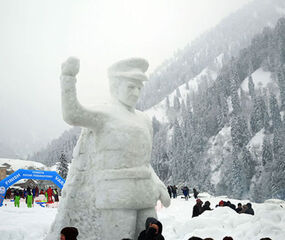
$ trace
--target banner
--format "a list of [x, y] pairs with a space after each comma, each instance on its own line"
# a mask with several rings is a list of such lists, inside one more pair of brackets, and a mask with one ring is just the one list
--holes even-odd
[[53, 171], [30, 170], [23, 169], [20, 169], [15, 172], [1, 181], [0, 182], [0, 208], [3, 204], [3, 201], [5, 197], [6, 192], [9, 187], [17, 182], [22, 179], [45, 180], [48, 180], [53, 182], [55, 184], [61, 189], [62, 189], [65, 182], [65, 181], [57, 172]]

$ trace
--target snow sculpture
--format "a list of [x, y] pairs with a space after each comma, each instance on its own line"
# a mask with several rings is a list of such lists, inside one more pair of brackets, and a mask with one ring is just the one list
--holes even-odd
[[88, 240], [101, 239], [109, 240], [127, 238], [134, 239], [145, 228], [144, 224], [147, 217], [156, 217], [155, 206], [159, 198], [163, 205], [167, 207], [171, 204], [166, 188], [155, 173], [150, 164], [150, 159], [152, 147], [152, 122], [141, 112], [134, 109], [144, 81], [148, 80], [145, 74], [149, 64], [143, 59], [135, 58], [120, 61], [111, 66], [108, 71], [112, 99], [109, 103], [89, 109], [85, 108], [78, 102], [76, 94], [76, 76], [79, 71], [79, 60], [71, 56], [62, 66], [61, 84], [62, 92], [62, 108], [64, 120], [71, 125], [84, 127], [74, 151], [72, 164], [63, 190], [63, 194], [56, 218], [46, 238], [48, 240], [57, 238], [61, 228], [68, 226], [73, 226], [79, 229], [80, 239]]

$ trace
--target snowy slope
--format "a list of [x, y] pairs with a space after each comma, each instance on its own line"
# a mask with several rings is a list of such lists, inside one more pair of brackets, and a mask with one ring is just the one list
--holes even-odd
[[[184, 84], [179, 87], [168, 96], [170, 108], [174, 106], [174, 97], [178, 97], [180, 103], [182, 103], [182, 101], [186, 102], [186, 98], [188, 94], [197, 92], [199, 86], [204, 83], [205, 79], [209, 80], [207, 81], [212, 81], [216, 79], [218, 70], [222, 67], [222, 63], [221, 65], [223, 55], [221, 54], [215, 59], [214, 63], [215, 67], [213, 68], [206, 68], [199, 74]], [[149, 116], [150, 119], [155, 116], [155, 118], [159, 121], [163, 123], [168, 122], [171, 114], [171, 109], [167, 111], [167, 100], [166, 98], [161, 101], [161, 102], [147, 110], [143, 111]], [[180, 92], [180, 96], [176, 94], [178, 90]]]
[[[253, 82], [256, 88], [258, 89], [263, 88], [270, 87], [270, 84], [274, 84], [271, 77], [271, 72], [267, 72], [265, 71], [261, 68], [259, 68], [252, 74]], [[249, 92], [248, 87], [248, 78], [247, 78], [242, 82], [241, 87], [244, 91]]]
[[[270, 237], [274, 240], [281, 240], [285, 239], [285, 201], [271, 199], [262, 204], [253, 203], [253, 208], [255, 212], [255, 216], [247, 215], [243, 214], [239, 215], [231, 209], [227, 207], [221, 208], [213, 208], [222, 199], [228, 201], [227, 197], [214, 197], [202, 192], [199, 196], [203, 202], [209, 200], [214, 211], [208, 211], [196, 218], [191, 218], [192, 214], [192, 209], [195, 203], [193, 196], [189, 201], [179, 198], [173, 200], [169, 208], [165, 208], [157, 207], [158, 217], [163, 225], [163, 234], [166, 240], [186, 240], [193, 235], [198, 236], [203, 238], [207, 237], [211, 237], [216, 240], [220, 240], [225, 236], [231, 236], [236, 240], [258, 240], [262, 237]], [[10, 240], [37, 240], [42, 239], [47, 232], [56, 214], [56, 209], [44, 208], [37, 206], [31, 209], [27, 208], [25, 203], [21, 202], [20, 208], [14, 208], [12, 203], [5, 200], [6, 206], [0, 208], [0, 224], [1, 239]], [[239, 201], [230, 199], [236, 206]], [[241, 203], [246, 205], [247, 201], [241, 201]]]
[[30, 161], [26, 160], [14, 159], [0, 158], [0, 166], [6, 163], [7, 165], [8, 163], [11, 167], [7, 170], [11, 171], [10, 170], [16, 171], [19, 169], [28, 169], [49, 170], [49, 168], [43, 164], [38, 162]]

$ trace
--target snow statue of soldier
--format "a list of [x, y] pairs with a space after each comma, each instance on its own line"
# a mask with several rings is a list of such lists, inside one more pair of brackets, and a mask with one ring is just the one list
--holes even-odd
[[61, 85], [62, 93], [62, 108], [64, 120], [70, 125], [83, 127], [81, 135], [74, 150], [72, 164], [63, 191], [57, 215], [46, 238], [48, 240], [57, 238], [61, 228], [69, 226], [79, 228], [79, 239], [90, 240], [99, 239], [109, 240], [126, 238], [135, 239], [141, 231], [145, 229], [145, 222], [148, 217], [156, 217], [155, 207], [157, 200], [161, 200], [162, 204], [167, 207], [170, 205], [170, 199], [166, 188], [155, 173], [150, 164], [150, 159], [152, 147], [152, 122], [141, 112], [134, 109], [144, 82], [148, 80], [145, 74], [149, 64], [144, 59], [133, 58], [120, 61], [112, 65], [108, 70], [108, 76], [110, 84], [111, 99], [109, 103], [88, 108], [81, 105], [78, 101], [76, 93], [76, 76], [79, 71], [79, 60], [70, 56], [62, 65]]

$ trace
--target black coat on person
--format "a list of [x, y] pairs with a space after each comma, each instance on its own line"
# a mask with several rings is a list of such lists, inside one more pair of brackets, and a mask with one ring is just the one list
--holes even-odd
[[210, 207], [210, 202], [208, 201], [206, 201], [202, 208], [202, 212], [206, 211], [207, 210], [212, 210]]
[[[149, 217], [151, 218], [147, 218], [145, 225], [146, 230], [143, 230], [139, 235], [138, 240], [164, 240], [164, 237], [162, 235], [162, 224], [157, 219], [153, 218]], [[156, 229], [148, 226], [151, 224], [156, 224], [159, 228], [158, 233], [156, 233]]]
[[193, 194], [195, 199], [197, 199], [198, 195], [199, 194], [195, 188], [193, 188]]
[[201, 205], [202, 204], [196, 203], [198, 204], [194, 205], [193, 209], [192, 218], [195, 217], [199, 216], [203, 211], [203, 209]]
[[242, 207], [238, 207], [237, 209], [236, 207], [236, 212], [239, 213], [242, 211]]
[[251, 203], [247, 203], [247, 208], [245, 212], [247, 214], [254, 215], [254, 209], [253, 211]]

